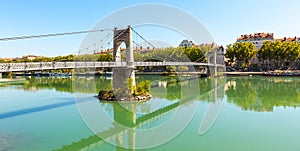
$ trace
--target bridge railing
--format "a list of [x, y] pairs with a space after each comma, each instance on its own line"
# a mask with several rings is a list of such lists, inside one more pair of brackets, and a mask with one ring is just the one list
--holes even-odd
[[[0, 63], [0, 72], [14, 72], [19, 71], [48, 70], [58, 69], [85, 68], [109, 67], [126, 67], [128, 63], [124, 62], [29, 62], [25, 63]], [[210, 66], [225, 67], [225, 65], [219, 64], [202, 63], [194, 62], [134, 62], [134, 66]]]
[[211, 64], [207, 63], [191, 62], [135, 62], [135, 66], [212, 66], [225, 67], [225, 65], [219, 64]]

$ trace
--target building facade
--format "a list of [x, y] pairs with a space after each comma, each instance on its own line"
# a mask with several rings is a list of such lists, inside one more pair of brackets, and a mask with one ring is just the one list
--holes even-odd
[[[241, 35], [241, 37], [237, 38], [237, 41], [235, 42], [249, 42], [253, 44], [254, 44], [256, 50], [258, 50], [262, 47], [264, 42], [266, 41], [270, 41], [273, 42], [274, 40], [274, 34], [272, 33], [266, 33], [263, 32], [259, 33], [249, 34]], [[250, 64], [256, 64], [258, 65], [264, 63], [259, 61], [258, 56], [253, 57], [255, 58], [250, 59]], [[237, 65], [241, 65], [242, 63], [243, 62], [238, 62]]]
[[260, 49], [265, 41], [269, 41], [273, 42], [274, 40], [274, 34], [272, 33], [265, 33], [261, 32], [263, 33], [257, 33], [251, 34], [241, 35], [241, 37], [237, 38], [237, 42], [249, 42], [254, 44], [256, 49]]
[[[237, 40], [236, 42], [249, 42], [255, 45], [255, 49], [258, 50], [262, 47], [265, 41], [275, 42], [273, 41], [287, 42], [285, 41], [292, 42], [296, 41], [300, 42], [300, 37], [294, 36], [296, 37], [287, 37], [276, 39], [274, 39], [274, 34], [272, 33], [265, 33], [261, 32], [263, 33], [258, 33], [241, 35]], [[255, 57], [250, 60], [250, 62], [252, 65], [256, 65], [260, 66], [264, 65], [265, 66], [270, 66], [270, 63], [272, 63], [268, 60], [260, 60], [258, 59], [258, 55], [255, 56]], [[236, 66], [240, 66], [243, 62], [241, 62], [237, 61], [236, 63], [235, 61]], [[284, 62], [288, 65], [292, 62], [288, 60], [287, 60]]]
[[179, 45], [181, 47], [187, 48], [188, 47], [193, 47], [194, 45], [195, 44], [191, 41], [187, 40], [183, 40]]
[[276, 39], [273, 41], [278, 41], [285, 42], [286, 41], [291, 42], [296, 41], [300, 42], [300, 37], [296, 37], [296, 36], [292, 38], [290, 37], [287, 38], [287, 37]]

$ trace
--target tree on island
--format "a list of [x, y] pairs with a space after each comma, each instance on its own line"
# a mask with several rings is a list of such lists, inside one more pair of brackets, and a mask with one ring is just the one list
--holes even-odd
[[131, 95], [136, 96], [146, 95], [150, 94], [150, 84], [151, 84], [150, 80], [142, 81], [138, 83], [134, 86], [132, 86], [132, 82], [133, 82], [131, 78], [128, 78], [126, 82], [128, 91], [131, 92], [133, 92], [133, 94]]
[[134, 86], [132, 84], [133, 80], [130, 78], [128, 78], [125, 83], [126, 83], [126, 87], [121, 87], [117, 89], [114, 89], [110, 86], [105, 89], [101, 89], [98, 94], [98, 98], [101, 100], [112, 101], [125, 101], [142, 100], [146, 100], [151, 98], [152, 97], [150, 94], [150, 84], [151, 84], [150, 80], [141, 81]]

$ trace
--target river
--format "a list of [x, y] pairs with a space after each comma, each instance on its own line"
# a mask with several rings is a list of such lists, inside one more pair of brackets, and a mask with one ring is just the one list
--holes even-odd
[[[27, 78], [25, 83], [0, 85], [0, 151], [65, 150], [156, 150], [184, 150], [195, 151], [204, 150], [217, 151], [222, 150], [241, 151], [264, 151], [268, 150], [277, 151], [285, 150], [294, 151], [299, 150], [300, 127], [300, 79], [295, 77], [264, 77], [260, 76], [244, 77], [233, 77], [210, 79], [203, 78], [187, 80], [190, 77], [162, 76], [138, 76], [136, 81], [150, 80], [152, 85], [151, 92], [153, 98], [145, 102], [133, 103], [113, 103], [101, 102], [94, 97], [100, 89], [104, 89], [111, 84], [111, 77], [101, 77], [79, 78], [60, 77], [52, 78]], [[122, 129], [116, 125], [123, 125]]]

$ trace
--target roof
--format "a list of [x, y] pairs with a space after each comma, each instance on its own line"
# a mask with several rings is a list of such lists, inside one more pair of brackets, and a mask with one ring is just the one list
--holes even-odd
[[241, 35], [238, 39], [237, 37], [237, 41], [248, 40], [255, 40], [262, 39], [260, 40], [269, 39], [274, 39], [274, 34], [272, 33], [267, 33], [261, 32], [259, 33], [249, 34]]
[[283, 41], [281, 42], [286, 41], [291, 41], [289, 42], [295, 41], [300, 39], [300, 37], [296, 37], [296, 36], [292, 38], [292, 37], [285, 38], [287, 37], [275, 39], [275, 41]]

